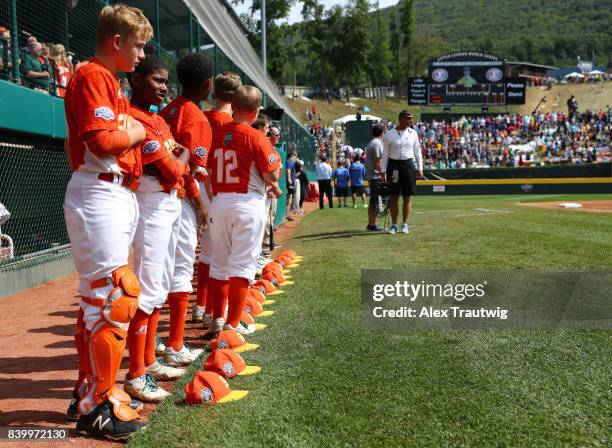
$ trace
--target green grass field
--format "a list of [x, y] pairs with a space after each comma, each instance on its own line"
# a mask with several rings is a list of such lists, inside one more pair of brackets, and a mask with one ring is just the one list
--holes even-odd
[[[611, 446], [612, 346], [609, 330], [582, 330], [373, 330], [363, 325], [360, 318], [360, 269], [365, 268], [431, 267], [436, 268], [543, 268], [573, 270], [612, 268], [612, 220], [609, 214], [542, 210], [515, 206], [524, 196], [416, 197], [410, 236], [366, 233], [366, 209], [329, 209], [313, 212], [304, 219], [289, 245], [305, 257], [302, 265], [291, 272], [296, 285], [286, 287], [286, 294], [276, 297], [275, 315], [259, 320], [270, 326], [247, 339], [261, 345], [260, 349], [243, 355], [248, 364], [263, 366], [259, 375], [229, 380], [232, 388], [252, 391], [243, 401], [212, 407], [182, 405], [183, 387], [191, 375], [176, 384], [173, 397], [159, 406], [149, 427], [131, 440], [133, 447], [398, 447], [454, 447]], [[612, 199], [612, 195], [528, 197], [532, 200]], [[191, 366], [190, 375], [202, 365]], [[478, 207], [499, 212], [481, 212]]]

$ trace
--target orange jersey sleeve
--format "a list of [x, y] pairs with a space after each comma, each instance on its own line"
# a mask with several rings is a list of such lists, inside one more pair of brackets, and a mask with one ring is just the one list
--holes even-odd
[[[86, 135], [100, 131], [124, 131], [128, 129], [130, 112], [130, 106], [129, 102], [122, 93], [116, 77], [98, 60], [94, 59], [75, 74], [70, 82], [66, 91], [65, 102], [65, 110], [70, 151], [73, 169], [83, 169], [90, 172], [112, 172], [120, 175], [139, 176], [141, 168], [140, 152], [126, 145], [123, 149], [99, 147], [94, 151], [89, 149], [85, 143]], [[87, 152], [91, 152], [91, 157], [84, 157]]]
[[199, 166], [206, 167], [212, 139], [212, 130], [207, 118], [197, 105], [182, 96], [173, 101], [162, 110], [160, 114], [169, 124], [176, 141], [190, 150], [190, 164], [193, 166]]
[[[176, 146], [176, 143], [165, 121], [157, 115], [151, 112], [143, 110], [135, 106], [132, 106], [132, 114], [135, 119], [142, 123], [146, 133], [146, 137], [140, 144], [136, 146], [141, 152], [144, 171], [146, 175], [156, 178], [161, 188], [165, 190], [175, 188], [180, 188], [182, 182], [181, 177], [184, 173], [184, 169], [181, 164], [172, 160], [171, 155]], [[143, 189], [148, 187], [143, 178]]]
[[268, 138], [259, 132], [255, 136], [254, 134], [253, 143], [251, 149], [253, 152], [253, 157], [258, 169], [262, 173], [268, 173], [280, 168], [281, 166], [281, 159]]

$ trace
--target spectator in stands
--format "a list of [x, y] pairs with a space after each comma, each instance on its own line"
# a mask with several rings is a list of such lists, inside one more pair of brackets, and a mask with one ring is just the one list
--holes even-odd
[[55, 70], [56, 90], [57, 96], [64, 97], [67, 85], [73, 73], [73, 69], [71, 61], [68, 59], [65, 48], [62, 44], [57, 44], [52, 47], [51, 59], [54, 61]]
[[364, 187], [364, 183], [366, 175], [366, 171], [365, 167], [361, 161], [362, 153], [362, 149], [356, 151], [354, 161], [351, 165], [349, 170], [351, 186], [352, 202], [353, 208], [357, 208], [356, 201], [358, 193], [362, 198], [362, 204], [364, 208], [367, 207]]
[[324, 209], [324, 197], [326, 194], [329, 202], [329, 208], [333, 208], [333, 201], [331, 185], [332, 170], [331, 166], [327, 162], [327, 158], [323, 155], [316, 167], [316, 172], [317, 180], [319, 188], [319, 205], [320, 209]]
[[347, 207], [346, 201], [348, 194], [349, 179], [350, 177], [349, 170], [346, 168], [344, 159], [339, 159], [337, 162], [337, 167], [333, 173], [333, 179], [335, 182], [336, 192], [336, 196], [338, 199], [338, 207]]
[[23, 70], [27, 81], [32, 88], [41, 89], [48, 92], [49, 91], [51, 75], [49, 66], [42, 57], [43, 47], [39, 42], [33, 41], [29, 46], [29, 52], [23, 55], [24, 65]]
[[299, 209], [298, 214], [304, 214], [303, 204], [308, 194], [309, 180], [306, 172], [304, 168], [304, 161], [297, 160], [295, 164], [297, 179], [299, 180], [300, 190], [300, 195], [298, 207]]
[[5, 79], [9, 79], [10, 77], [9, 72], [12, 67], [11, 53], [11, 35], [9, 30], [4, 27], [0, 26], [0, 78]]
[[286, 169], [286, 189], [287, 193], [286, 202], [286, 216], [287, 221], [292, 221], [295, 219], [290, 216], [290, 212], [295, 212], [292, 208], [295, 191], [296, 181], [295, 161], [297, 158], [297, 154], [294, 152], [290, 152], [287, 156], [285, 171]]

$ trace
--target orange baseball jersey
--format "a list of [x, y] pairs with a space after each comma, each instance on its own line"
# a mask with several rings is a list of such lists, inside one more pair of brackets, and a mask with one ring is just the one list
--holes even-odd
[[160, 113], [169, 125], [173, 136], [178, 143], [188, 148], [191, 154], [190, 161], [191, 168], [195, 165], [206, 167], [207, 160], [212, 138], [212, 132], [211, 127], [206, 117], [196, 104], [184, 97], [179, 96], [164, 108]]
[[225, 124], [227, 124], [233, 121], [233, 117], [229, 114], [225, 112], [220, 112], [212, 110], [204, 112], [204, 113], [208, 120], [214, 134], [215, 130]]
[[127, 148], [120, 154], [108, 154], [99, 150], [94, 152], [89, 149], [84, 141], [84, 137], [88, 132], [106, 130], [112, 131], [128, 129], [130, 116], [130, 104], [127, 98], [123, 95], [117, 79], [101, 62], [95, 59], [77, 71], [70, 82], [66, 91], [65, 102], [65, 112], [68, 130], [68, 135], [72, 165], [74, 170], [98, 173], [110, 173], [137, 178], [141, 175], [142, 170], [140, 152], [138, 148]]
[[143, 169], [147, 175], [142, 176], [139, 191], [148, 192], [154, 192], [168, 190], [175, 188], [179, 190], [182, 186], [182, 178], [180, 183], [166, 178], [155, 168], [150, 170], [154, 175], [149, 174], [146, 166], [162, 159], [170, 159], [172, 152], [176, 147], [176, 144], [166, 122], [157, 114], [144, 110], [132, 105], [131, 113], [134, 118], [142, 123], [146, 132], [146, 136], [144, 141], [137, 146], [141, 150]]
[[265, 185], [262, 174], [274, 171], [280, 167], [281, 163], [268, 138], [259, 131], [246, 124], [233, 122], [220, 127], [213, 140], [212, 151], [209, 167], [212, 189], [215, 195], [223, 192], [246, 193], [253, 192], [265, 197]]

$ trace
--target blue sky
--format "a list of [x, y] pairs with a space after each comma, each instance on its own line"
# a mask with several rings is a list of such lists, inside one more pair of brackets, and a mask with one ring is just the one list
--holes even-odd
[[[289, 22], [293, 23], [301, 21], [301, 12], [302, 4], [299, 0], [296, 5], [292, 9], [289, 18]], [[322, 0], [322, 2], [326, 7], [326, 9], [334, 5], [345, 5], [349, 2], [345, 0]], [[249, 10], [251, 4], [252, 3], [248, 0], [243, 4], [234, 7], [237, 13], [240, 14]], [[380, 7], [383, 8], [392, 5], [396, 4], [398, 0], [379, 0]]]

